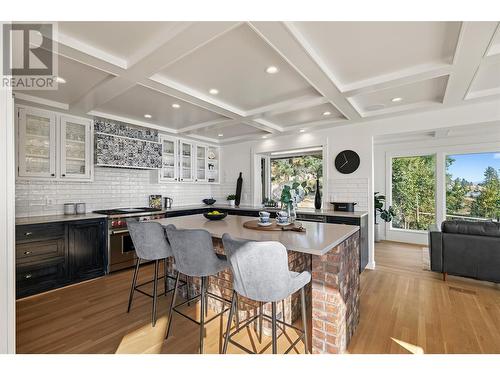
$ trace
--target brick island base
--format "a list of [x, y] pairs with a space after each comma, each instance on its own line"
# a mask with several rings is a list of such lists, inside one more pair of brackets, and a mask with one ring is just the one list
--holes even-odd
[[[345, 352], [359, 321], [359, 293], [360, 289], [359, 268], [359, 232], [356, 232], [324, 255], [319, 256], [293, 251], [288, 251], [289, 268], [297, 273], [308, 269], [312, 275], [312, 281], [307, 288], [306, 295], [311, 351], [315, 354], [327, 353], [334, 354], [340, 354]], [[209, 291], [230, 301], [232, 294], [232, 273], [228, 270], [209, 278], [208, 287]], [[277, 311], [278, 319], [291, 323], [300, 318], [300, 294], [298, 292], [277, 305]], [[238, 301], [239, 320], [242, 321], [258, 313], [259, 303], [240, 297]], [[214, 247], [218, 253], [224, 254], [222, 242], [219, 238], [213, 238]], [[191, 281], [192, 295], [199, 292], [199, 279], [193, 277]], [[209, 299], [209, 307], [215, 311], [221, 311], [222, 306], [220, 302]], [[270, 325], [264, 320], [263, 333], [270, 336]], [[264, 305], [265, 312], [270, 315], [271, 303]], [[180, 292], [186, 299], [185, 288], [181, 288]], [[172, 274], [172, 263], [168, 270]]]

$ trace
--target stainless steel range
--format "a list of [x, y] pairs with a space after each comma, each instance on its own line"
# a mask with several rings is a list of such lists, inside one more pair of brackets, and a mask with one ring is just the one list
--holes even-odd
[[160, 209], [147, 208], [123, 208], [104, 210], [98, 210], [93, 212], [107, 216], [108, 238], [108, 264], [107, 273], [112, 272], [134, 266], [137, 258], [135, 252], [134, 246], [128, 231], [126, 223], [126, 218], [133, 217], [140, 221], [146, 221], [165, 217], [165, 212]]

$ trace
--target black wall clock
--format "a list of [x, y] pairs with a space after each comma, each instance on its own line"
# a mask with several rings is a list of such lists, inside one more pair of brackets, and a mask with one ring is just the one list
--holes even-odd
[[344, 174], [348, 174], [352, 173], [357, 170], [360, 164], [360, 159], [359, 155], [355, 152], [351, 150], [344, 150], [337, 155], [335, 159], [335, 167], [339, 172]]

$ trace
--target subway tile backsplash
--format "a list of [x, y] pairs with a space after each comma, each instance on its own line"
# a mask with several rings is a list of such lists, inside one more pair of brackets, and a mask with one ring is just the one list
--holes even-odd
[[148, 206], [148, 199], [150, 194], [158, 194], [174, 198], [174, 205], [193, 205], [201, 203], [202, 198], [212, 197], [212, 185], [204, 184], [161, 184], [157, 182], [157, 171], [96, 167], [94, 173], [94, 182], [43, 181], [34, 179], [26, 180], [17, 180], [16, 185], [16, 216], [20, 217], [59, 214], [63, 214], [63, 203], [69, 203], [86, 202], [87, 211], [110, 208], [123, 207], [143, 207]]

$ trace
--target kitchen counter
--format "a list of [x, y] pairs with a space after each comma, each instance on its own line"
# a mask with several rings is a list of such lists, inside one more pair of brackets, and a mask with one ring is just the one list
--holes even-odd
[[[259, 206], [245, 205], [241, 205], [237, 207], [234, 207], [227, 204], [217, 204], [210, 206], [202, 204], [196, 205], [175, 206], [171, 208], [163, 210], [162, 212], [173, 212], [186, 210], [199, 209], [229, 210], [244, 211], [264, 211], [275, 212], [281, 210], [278, 208], [271, 208]], [[352, 212], [336, 211], [324, 208], [319, 210], [312, 208], [300, 208], [296, 210], [298, 214], [305, 214], [329, 216], [351, 217], [356, 218], [360, 218], [368, 214], [366, 211], [356, 211]]]
[[84, 220], [103, 218], [107, 217], [104, 215], [92, 213], [87, 213], [83, 214], [67, 215], [61, 214], [41, 216], [24, 217], [20, 217], [16, 218], [16, 225], [25, 225], [38, 224], [58, 222]]
[[255, 217], [239, 216], [228, 216], [222, 220], [212, 221], [207, 219], [202, 215], [185, 216], [153, 220], [163, 225], [174, 224], [177, 228], [186, 229], [205, 229], [215, 238], [222, 238], [223, 233], [228, 233], [235, 238], [260, 241], [277, 241], [282, 243], [288, 250], [320, 256], [325, 254], [333, 248], [337, 246], [349, 237], [359, 231], [359, 227], [350, 225], [331, 224], [312, 222], [301, 222], [306, 229], [306, 233], [302, 233], [291, 231], [262, 231], [244, 228], [243, 223], [250, 220], [255, 220]]
[[[224, 254], [224, 249], [221, 237], [226, 232], [234, 238], [263, 241], [278, 241], [287, 248], [289, 269], [295, 272], [309, 271], [312, 277], [306, 303], [311, 307], [307, 309], [311, 351], [315, 353], [345, 353], [350, 340], [357, 326], [359, 319], [359, 269], [360, 237], [358, 226], [315, 222], [302, 222], [307, 232], [279, 231], [261, 231], [244, 228], [243, 223], [256, 218], [252, 216], [229, 215], [221, 221], [209, 221], [200, 213], [187, 216], [169, 217], [153, 220], [164, 225], [172, 224], [181, 229], [205, 229], [211, 234], [214, 248], [217, 253]], [[208, 290], [224, 298], [230, 298], [232, 291], [232, 273], [228, 268], [209, 278]], [[299, 316], [300, 304], [297, 292], [279, 304], [279, 314], [290, 324]], [[238, 309], [246, 318], [255, 313], [258, 302], [252, 301], [240, 296], [238, 300]], [[211, 305], [214, 310], [220, 312], [223, 306]], [[265, 304], [264, 309], [269, 308], [269, 304]], [[173, 270], [173, 264], [169, 268]]]

